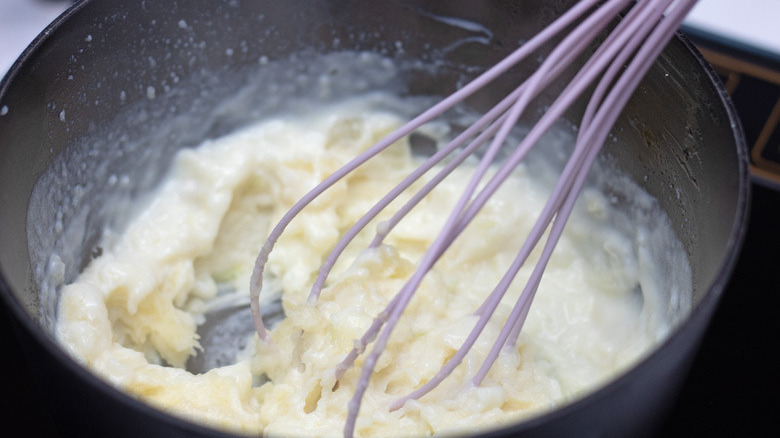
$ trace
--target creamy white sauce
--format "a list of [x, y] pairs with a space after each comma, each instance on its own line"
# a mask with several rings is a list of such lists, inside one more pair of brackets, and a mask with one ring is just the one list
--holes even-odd
[[[59, 340], [73, 356], [116, 386], [163, 410], [200, 422], [248, 433], [340, 436], [363, 358], [336, 384], [334, 368], [405, 281], [436, 234], [471, 172], [467, 165], [461, 168], [402, 221], [379, 249], [364, 252], [376, 225], [370, 226], [342, 256], [315, 307], [305, 302], [318, 268], [341, 235], [379, 198], [417, 165], [407, 143], [400, 142], [329, 190], [292, 222], [270, 256], [264, 306], [281, 291], [286, 318], [271, 332], [272, 343], [251, 339], [233, 364], [195, 375], [182, 368], [200, 347], [196, 330], [208, 310], [248, 296], [249, 272], [262, 242], [283, 213], [310, 188], [401, 123], [397, 115], [377, 110], [376, 103], [390, 96], [373, 95], [302, 113], [270, 119], [225, 137], [179, 153], [170, 175], [126, 231], [105, 244], [104, 252], [61, 292], [57, 329]], [[405, 313], [377, 367], [362, 406], [355, 433], [365, 436], [410, 435], [463, 431], [489, 427], [543, 412], [593, 390], [631, 365], [661, 339], [690, 305], [690, 271], [681, 246], [653, 199], [615, 172], [597, 176], [594, 186], [585, 190], [551, 261], [516, 347], [504, 349], [480, 387], [463, 386], [481, 365], [533, 266], [533, 259], [521, 271], [495, 317], [465, 360], [438, 389], [392, 413], [387, 405], [429, 380], [459, 347], [477, 319], [473, 313], [510, 264], [548, 195], [550, 181], [522, 165], [427, 277]], [[604, 187], [620, 187], [625, 203]], [[440, 125], [427, 128], [432, 136], [444, 135]], [[219, 284], [236, 292], [217, 297]]]

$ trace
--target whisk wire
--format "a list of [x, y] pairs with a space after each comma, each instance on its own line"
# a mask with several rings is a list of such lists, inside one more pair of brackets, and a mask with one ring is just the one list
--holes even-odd
[[[610, 63], [590, 98], [582, 119], [575, 144], [575, 150], [590, 147], [600, 150], [606, 138], [597, 138], [591, 146], [583, 135], [587, 132], [595, 112], [599, 109], [603, 99], [613, 81], [628, 60], [674, 0], [664, 0], [661, 5], [649, 4], [641, 4], [632, 9], [621, 21], [575, 78], [573, 82], [579, 79], [585, 71], [589, 71], [589, 64], [597, 59], [611, 58], [610, 48], [621, 48], [619, 52]], [[586, 159], [584, 164], [577, 155], [573, 154], [570, 161], [577, 167], [564, 169], [561, 179], [566, 181], [566, 185], [560, 188], [562, 194], [567, 192], [575, 198], [581, 189], [571, 190], [573, 182], [571, 175], [580, 173], [590, 168], [592, 160]], [[531, 302], [538, 286], [538, 281], [529, 292], [530, 298], [515, 322], [506, 342], [506, 346], [515, 344], [529, 310]], [[551, 231], [550, 238], [554, 247], [560, 236], [556, 230]], [[631, 36], [627, 44], [619, 38], [627, 35]], [[556, 213], [561, 207], [561, 202], [557, 202], [554, 207]], [[610, 127], [614, 124], [614, 120], [605, 122], [605, 125]], [[515, 271], [520, 268], [513, 265], [509, 272]], [[556, 195], [550, 199], [559, 199]], [[544, 224], [549, 224], [548, 218]], [[636, 29], [638, 23], [640, 29]], [[593, 66], [600, 71], [599, 67]], [[554, 193], [559, 189], [555, 188]], [[563, 220], [564, 225], [567, 219]], [[525, 259], [519, 262], [524, 263]]]
[[[546, 229], [553, 216], [560, 208], [563, 201], [562, 197], [551, 196], [515, 260], [511, 266], [493, 291], [476, 312], [480, 317], [477, 323], [458, 351], [442, 368], [437, 375], [415, 391], [391, 404], [390, 410], [398, 409], [406, 400], [418, 398], [433, 389], [457, 367], [478, 338], [504, 294]], [[626, 17], [583, 68], [562, 94], [571, 93], [579, 94], [573, 88], [578, 81], [586, 85], [591, 81], [587, 78], [582, 74], [587, 71], [593, 76], [601, 71], [612, 54], [620, 49], [625, 39], [642, 23], [652, 23], [647, 20], [648, 12], [636, 13], [632, 12], [637, 17]], [[580, 153], [574, 153], [569, 163], [559, 182], [561, 192], [566, 192], [573, 183], [571, 175], [584, 167], [581, 162]], [[523, 311], [512, 326], [512, 331], [506, 344], [514, 343], [530, 306], [524, 306]], [[523, 294], [527, 296], [533, 296], [541, 278], [541, 274], [536, 278], [532, 278]], [[548, 239], [552, 240], [552, 247], [557, 241], [556, 232], [557, 228], [553, 228]], [[565, 108], [567, 103], [561, 103], [560, 98], [551, 106], [555, 108]], [[537, 271], [543, 271], [546, 262], [540, 261], [537, 265]], [[557, 119], [560, 114], [548, 112], [552, 119]], [[606, 76], [600, 83], [609, 83], [612, 79]], [[581, 152], [584, 146], [580, 140], [576, 145]], [[619, 57], [611, 65], [625, 61]], [[536, 126], [545, 129], [546, 124], [541, 122]], [[641, 39], [642, 35], [631, 37], [635, 40]], [[491, 194], [486, 186], [486, 193]], [[616, 35], [624, 38], [616, 38]]]
[[[417, 270], [399, 292], [400, 299], [395, 303], [371, 352], [366, 359], [349, 408], [345, 435], [351, 435], [363, 395], [367, 388], [369, 379], [378, 358], [386, 347], [390, 335], [404, 310], [427, 273], [456, 237], [506, 178], [514, 169], [546, 129], [541, 124], [537, 125], [499, 170], [473, 202], [472, 197], [479, 183], [523, 111], [530, 101], [529, 93], [523, 93], [512, 107], [507, 118], [503, 123], [486, 154], [481, 161], [441, 231], [419, 263]], [[582, 40], [593, 40], [629, 2], [625, 0], [616, 0], [601, 6], [579, 24], [550, 55], [540, 68], [530, 79], [529, 89], [537, 89], [544, 75], [549, 72], [559, 59], [577, 49], [583, 49], [587, 46]], [[558, 99], [568, 100], [566, 107], [577, 97], [573, 92], [561, 95]], [[542, 118], [557, 119], [561, 114], [549, 116], [549, 112]], [[534, 130], [540, 133], [534, 136]]]
[[[518, 97], [513, 108], [515, 113], [504, 114], [491, 129], [503, 128], [503, 133], [499, 132], [481, 162], [454, 208], [437, 241], [432, 244], [417, 268], [423, 277], [431, 267], [453, 242], [455, 236], [461, 233], [500, 185], [508, 176], [541, 136], [564, 111], [544, 115], [543, 122], [538, 124], [512, 156], [490, 181], [477, 198], [472, 201], [472, 196], [498, 151], [503, 146], [510, 129], [514, 127], [522, 111], [529, 102], [529, 98], [537, 95], [563, 71], [565, 64], [559, 61], [570, 62], [588, 46], [588, 41], [582, 38], [581, 32], [570, 34], [568, 38], [572, 47], [568, 50], [558, 50], [549, 56], [541, 68], [527, 81], [515, 91], [523, 94], [512, 93]], [[592, 17], [579, 28], [587, 31], [591, 39], [605, 26], [628, 0], [623, 0], [608, 8], [607, 12], [612, 12], [613, 16], [604, 17], [603, 13]], [[399, 293], [401, 295], [413, 293], [419, 285], [414, 275]], [[398, 301], [391, 301], [392, 306], [398, 305]], [[391, 306], [387, 306], [386, 311], [392, 311]], [[597, 25], [601, 25], [596, 30], [592, 29]], [[375, 329], [378, 325], [372, 325], [371, 329]], [[349, 359], [355, 356], [351, 353]]]
[[590, 168], [617, 117], [646, 72], [671, 38], [685, 16], [696, 2], [694, 1], [683, 2], [669, 12], [666, 19], [661, 21], [652, 31], [637, 52], [629, 65], [617, 81], [593, 117], [593, 121], [586, 127], [586, 132], [577, 143], [582, 146], [577, 150], [587, 152], [577, 171], [573, 187], [567, 191], [566, 199], [556, 217], [539, 261], [525, 289], [518, 300], [498, 338], [482, 366], [472, 380], [473, 385], [478, 385], [485, 376], [497, 357], [501, 347], [505, 345], [516, 325], [523, 325], [519, 318], [522, 313], [526, 314], [537, 288], [545, 267], [560, 236], [578, 195], [584, 184], [588, 172], [581, 170]]

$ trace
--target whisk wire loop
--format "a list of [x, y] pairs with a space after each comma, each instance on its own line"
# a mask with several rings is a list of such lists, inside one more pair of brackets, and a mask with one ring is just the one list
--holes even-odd
[[[351, 434], [353, 426], [361, 400], [378, 357], [386, 347], [390, 335], [402, 313], [427, 272], [488, 199], [515, 168], [548, 127], [541, 123], [536, 125], [521, 144], [504, 163], [475, 200], [471, 202], [473, 194], [486, 171], [530, 100], [529, 93], [523, 93], [518, 99], [503, 122], [490, 147], [477, 168], [474, 175], [458, 201], [442, 230], [419, 263], [417, 270], [399, 292], [400, 299], [394, 305], [376, 342], [363, 367], [348, 413], [345, 435]], [[530, 79], [529, 90], [536, 90], [545, 74], [549, 72], [557, 62], [567, 54], [583, 50], [623, 8], [627, 6], [628, 2], [615, 0], [604, 5], [595, 11], [576, 27], [550, 55], [540, 68]], [[559, 106], [561, 114], [549, 113], [542, 117], [553, 121], [562, 115], [563, 110], [568, 107], [584, 88], [584, 84], [558, 98], [565, 102]], [[529, 283], [535, 289], [539, 280], [535, 280]], [[495, 357], [488, 356], [491, 364]], [[478, 373], [477, 379], [482, 380]], [[506, 337], [500, 343], [506, 342]], [[512, 324], [508, 324], [511, 331]]]
[[[509, 286], [537, 243], [564, 200], [562, 197], [551, 196], [515, 260], [501, 280], [476, 313], [480, 318], [459, 350], [442, 368], [437, 375], [415, 391], [391, 404], [390, 410], [398, 409], [406, 400], [418, 398], [437, 386], [442, 380], [448, 376], [463, 359], [483, 330]], [[622, 45], [630, 34], [637, 45], [643, 34], [633, 34], [637, 27], [649, 28], [653, 21], [647, 21], [649, 12], [642, 9], [641, 13], [632, 10], [633, 17], [626, 17], [598, 50], [563, 93], [561, 97], [567, 93], [579, 94], [577, 90], [571, 90], [578, 81], [581, 88], [589, 83], [592, 78], [584, 77], [583, 72], [590, 72], [592, 77], [600, 73], [615, 52], [631, 53]], [[590, 167], [582, 164], [581, 153], [587, 145], [581, 141], [577, 142], [578, 151], [573, 154], [559, 182], [559, 187], [555, 190], [564, 194], [573, 184], [572, 176], [581, 169]], [[514, 323], [507, 344], [514, 343], [530, 306], [526, 305]], [[523, 293], [526, 297], [534, 295], [542, 275], [532, 277]], [[551, 110], [548, 114], [550, 123], [541, 122], [535, 127], [545, 129], [561, 115]], [[553, 228], [548, 239], [552, 241], [552, 247], [557, 241], [557, 228]], [[565, 109], [567, 104], [561, 103], [559, 98], [551, 107]], [[616, 58], [610, 67], [625, 61], [624, 56]], [[610, 83], [613, 79], [606, 74], [600, 83]], [[544, 265], [541, 260], [537, 265], [536, 271], [543, 271]], [[491, 193], [486, 186], [485, 191], [489, 197]], [[580, 130], [580, 135], [586, 130]]]
[[[616, 119], [644, 75], [670, 39], [682, 20], [696, 2], [689, 0], [670, 12], [665, 22], [655, 27], [648, 37], [595, 114], [592, 121], [578, 140], [578, 144], [587, 154], [579, 165], [573, 187], [567, 191], [565, 201], [556, 215], [549, 237], [539, 261], [516, 305], [521, 309], [514, 309], [494, 346], [477, 374], [472, 380], [473, 385], [478, 385], [485, 376], [496, 358], [501, 347], [507, 343], [509, 339], [517, 337], [523, 322], [532, 301], [545, 267], [560, 236], [567, 220], [573, 209], [577, 196], [584, 184], [588, 169], [590, 168]], [[602, 83], [609, 83], [612, 79], [606, 78]], [[513, 321], [511, 326], [508, 321]]]

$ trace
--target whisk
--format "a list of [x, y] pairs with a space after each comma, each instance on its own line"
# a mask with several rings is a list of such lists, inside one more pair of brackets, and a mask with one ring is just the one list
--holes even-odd
[[[588, 172], [619, 114], [647, 71], [697, 0], [580, 0], [551, 24], [504, 59], [471, 82], [392, 133], [329, 176], [297, 202], [272, 230], [257, 258], [250, 284], [251, 308], [259, 337], [265, 341], [267, 333], [260, 315], [259, 298], [264, 267], [275, 243], [293, 218], [326, 189], [389, 146], [482, 88], [555, 37], [562, 39], [533, 74], [474, 123], [426, 160], [364, 215], [340, 240], [321, 268], [309, 296], [309, 304], [315, 303], [331, 269], [342, 252], [355, 236], [399, 195], [444, 158], [453, 155], [441, 169], [388, 220], [379, 225], [370, 247], [378, 247], [398, 222], [442, 180], [476, 150], [487, 143], [486, 149], [472, 176], [437, 237], [418, 263], [417, 269], [337, 367], [336, 378], [341, 378], [372, 341], [373, 348], [366, 358], [352, 399], [349, 403], [344, 435], [352, 437], [361, 401], [376, 363], [401, 315], [427, 273], [530, 150], [566, 109], [588, 89], [593, 89], [581, 120], [573, 150], [549, 198], [516, 257], [504, 275], [475, 313], [479, 319], [461, 347], [432, 379], [411, 393], [398, 399], [389, 406], [390, 410], [398, 409], [408, 400], [420, 398], [434, 388], [458, 366], [482, 332], [514, 278], [549, 227], [540, 257], [492, 348], [470, 383], [479, 386], [503, 347], [516, 342], [547, 264], [584, 183]], [[502, 162], [489, 179], [487, 173], [520, 117], [531, 101], [566, 70], [602, 34], [601, 43], [528, 133]]]

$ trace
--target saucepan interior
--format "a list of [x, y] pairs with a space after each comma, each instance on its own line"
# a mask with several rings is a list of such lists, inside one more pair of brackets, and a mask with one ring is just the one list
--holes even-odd
[[[70, 10], [35, 41], [0, 84], [0, 255], [3, 297], [20, 323], [21, 331], [44, 382], [65, 399], [76, 391], [100, 402], [87, 403], [112, 421], [97, 421], [93, 428], [131, 433], [216, 435], [221, 434], [154, 410], [118, 392], [84, 370], [61, 351], [53, 339], [58, 287], [68, 282], [97, 254], [103, 229], [121, 229], [133, 212], [134, 202], [148, 194], [163, 177], [175, 153], [279, 111], [314, 101], [324, 102], [367, 90], [383, 90], [402, 95], [442, 96], [452, 92], [526, 40], [568, 7], [572, 1], [507, 1], [475, 4], [468, 1], [437, 3], [393, 1], [294, 3], [204, 0], [183, 2], [82, 2]], [[603, 153], [656, 198], [669, 217], [691, 261], [694, 310], [674, 330], [672, 336], [638, 366], [594, 394], [534, 420], [488, 433], [567, 434], [592, 426], [607, 436], [643, 430], [663, 415], [712, 314], [738, 250], [746, 210], [747, 184], [744, 145], [736, 118], [713, 73], [684, 40], [673, 40], [637, 91], [612, 132], [621, 141], [607, 145]], [[469, 102], [476, 110], [505, 91], [533, 66], [517, 70]], [[60, 403], [63, 427], [84, 428], [76, 419], [88, 414], [69, 403]], [[603, 423], [594, 419], [605, 415], [622, 420]], [[546, 100], [533, 112], [542, 113]], [[576, 122], [576, 107], [569, 116]]]

